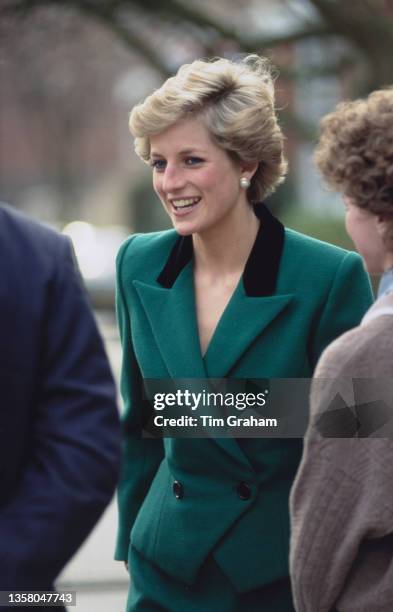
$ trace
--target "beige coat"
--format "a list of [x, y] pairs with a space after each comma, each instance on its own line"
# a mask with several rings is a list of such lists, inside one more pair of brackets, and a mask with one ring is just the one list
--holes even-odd
[[303, 457], [290, 499], [292, 527], [290, 564], [296, 611], [304, 612], [393, 612], [393, 420], [384, 419], [369, 438], [323, 438], [315, 426], [319, 414], [325, 411], [338, 392], [348, 406], [378, 401], [384, 402], [385, 417], [393, 413], [393, 294], [378, 299], [365, 316], [360, 326], [346, 333], [330, 345], [323, 354], [317, 367], [311, 395], [311, 421], [306, 437]]

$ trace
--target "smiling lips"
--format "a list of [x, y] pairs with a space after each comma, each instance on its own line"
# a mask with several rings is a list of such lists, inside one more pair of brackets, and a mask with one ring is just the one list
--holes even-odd
[[176, 215], [181, 216], [187, 214], [193, 210], [197, 206], [201, 199], [200, 197], [189, 197], [191, 198], [173, 199], [172, 198], [171, 203]]

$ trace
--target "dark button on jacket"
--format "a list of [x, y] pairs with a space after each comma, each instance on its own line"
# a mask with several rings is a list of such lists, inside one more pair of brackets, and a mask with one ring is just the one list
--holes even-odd
[[180, 499], [184, 496], [184, 492], [182, 484], [178, 481], [174, 481], [173, 486], [172, 485], [174, 496], [177, 498], [175, 499]]
[[238, 497], [242, 500], [246, 500], [250, 499], [252, 495], [252, 491], [250, 485], [246, 482], [240, 482], [237, 486], [237, 491]]

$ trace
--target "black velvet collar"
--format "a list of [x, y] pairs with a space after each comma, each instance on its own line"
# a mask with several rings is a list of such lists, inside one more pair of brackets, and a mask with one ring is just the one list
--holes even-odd
[[[274, 217], [264, 203], [259, 203], [254, 208], [254, 212], [261, 221], [259, 230], [244, 269], [243, 278], [243, 283], [246, 295], [252, 297], [265, 297], [273, 294], [275, 290], [277, 277], [284, 243], [284, 228], [280, 221]], [[169, 257], [157, 279], [158, 284], [166, 288], [171, 288], [182, 270], [193, 258], [193, 250], [192, 235], [183, 237], [179, 237], [171, 251]]]

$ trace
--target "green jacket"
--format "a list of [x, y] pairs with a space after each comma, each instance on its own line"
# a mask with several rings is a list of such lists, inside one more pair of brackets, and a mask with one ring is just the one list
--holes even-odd
[[[182, 238], [173, 230], [130, 237], [119, 251], [117, 297], [118, 318], [124, 355], [121, 386], [125, 407], [123, 419], [126, 435], [119, 498], [120, 519], [116, 558], [127, 560], [130, 543], [150, 561], [175, 578], [191, 585], [207, 555], [211, 554], [239, 592], [253, 589], [288, 575], [289, 521], [288, 502], [289, 492], [302, 453], [302, 440], [288, 439], [180, 438], [151, 439], [142, 437], [141, 431], [149, 415], [143, 414], [142, 378], [283, 378], [310, 377], [321, 352], [334, 338], [357, 324], [372, 302], [370, 284], [359, 256], [284, 228], [262, 205], [256, 211], [262, 223], [242, 277], [216, 329], [203, 359], [200, 351], [194, 299], [191, 237]], [[242, 495], [242, 483], [247, 483], [249, 495]]]

